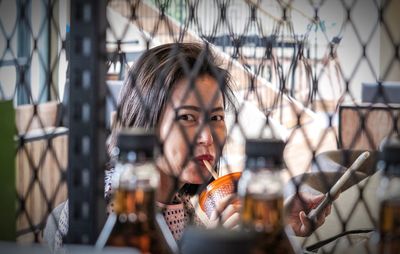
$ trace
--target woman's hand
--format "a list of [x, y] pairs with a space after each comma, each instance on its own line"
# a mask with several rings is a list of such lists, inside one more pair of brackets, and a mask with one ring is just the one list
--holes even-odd
[[[317, 218], [316, 224], [308, 219], [307, 215], [309, 211], [317, 206], [321, 202], [325, 195], [321, 194], [316, 196], [308, 193], [300, 192], [294, 195], [285, 202], [285, 208], [289, 225], [290, 225], [297, 236], [309, 236], [311, 233], [325, 222], [325, 218], [331, 213], [331, 205], [328, 205], [320, 214]], [[240, 213], [241, 205], [237, 197], [233, 195], [230, 195], [218, 201], [215, 211], [211, 215], [209, 221], [208, 228], [213, 228], [219, 225], [232, 229], [235, 229], [239, 227], [240, 219]]]
[[325, 195], [321, 194], [316, 196], [308, 193], [303, 192], [299, 192], [290, 198], [285, 202], [285, 207], [288, 223], [292, 228], [295, 234], [303, 237], [308, 236], [315, 230], [325, 222], [325, 218], [331, 213], [331, 205], [328, 205], [320, 214], [317, 218], [316, 223], [309, 220], [306, 214], [308, 214], [310, 210], [314, 208], [321, 202]]
[[237, 197], [233, 195], [230, 195], [225, 197], [218, 201], [216, 205], [216, 209], [211, 215], [209, 221], [208, 228], [214, 228], [220, 225], [224, 226], [226, 228], [232, 229], [236, 229], [239, 227], [240, 217], [240, 209], [241, 205]]

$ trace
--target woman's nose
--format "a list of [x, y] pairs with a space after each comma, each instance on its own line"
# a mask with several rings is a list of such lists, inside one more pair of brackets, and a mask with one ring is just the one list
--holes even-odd
[[198, 136], [197, 143], [202, 145], [209, 146], [207, 145], [212, 145], [214, 141], [213, 138], [213, 136], [211, 128], [207, 125], [205, 125], [200, 131]]

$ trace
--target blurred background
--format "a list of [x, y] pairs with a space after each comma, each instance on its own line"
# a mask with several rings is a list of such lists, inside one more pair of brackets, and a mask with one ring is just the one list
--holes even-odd
[[[128, 69], [133, 66], [142, 53], [155, 46], [171, 42], [208, 42], [231, 74], [235, 85], [234, 92], [238, 100], [238, 110], [227, 113], [228, 139], [221, 162], [223, 174], [244, 170], [244, 139], [273, 136], [283, 139], [287, 144], [285, 151], [287, 193], [307, 185], [304, 174], [331, 170], [327, 166], [314, 163], [317, 157], [333, 151], [354, 150], [377, 150], [383, 138], [399, 131], [400, 89], [400, 33], [399, 0], [332, 0], [328, 1], [284, 0], [221, 0], [211, 1], [189, 0], [110, 0], [106, 1], [30, 0], [1, 0], [0, 5], [0, 91], [1, 145], [0, 180], [2, 191], [2, 239], [28, 243], [42, 241], [44, 229], [49, 213], [68, 198], [77, 211], [70, 219], [80, 224], [80, 231], [72, 232], [71, 241], [77, 243], [93, 243], [104, 220], [98, 209], [104, 208], [103, 193], [104, 166], [107, 161], [105, 146], [115, 114], [119, 92]], [[376, 201], [371, 193], [375, 193], [374, 181], [366, 180], [339, 198], [328, 221], [310, 237], [299, 240], [304, 247], [346, 230], [376, 227], [378, 212]], [[340, 252], [341, 245], [350, 246], [358, 241], [348, 238], [326, 248], [325, 252]]]

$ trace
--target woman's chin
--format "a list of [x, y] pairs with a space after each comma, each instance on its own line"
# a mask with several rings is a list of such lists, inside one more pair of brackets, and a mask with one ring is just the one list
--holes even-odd
[[206, 182], [208, 182], [211, 177], [211, 176], [207, 170], [206, 172], [200, 171], [200, 172], [196, 170], [195, 172], [184, 172], [181, 176], [180, 178], [182, 182], [190, 184], [202, 184]]

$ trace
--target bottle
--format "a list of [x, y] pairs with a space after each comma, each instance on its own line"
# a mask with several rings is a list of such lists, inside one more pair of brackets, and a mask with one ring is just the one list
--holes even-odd
[[378, 164], [378, 169], [382, 169], [382, 175], [378, 190], [378, 197], [380, 201], [380, 206], [379, 232], [379, 253], [386, 253], [390, 254], [395, 253], [400, 253], [400, 136], [393, 136], [388, 138], [383, 146], [381, 159]]
[[255, 235], [255, 248], [254, 253], [295, 253], [291, 243], [286, 232], [283, 214], [284, 201], [283, 192], [283, 181], [281, 176], [283, 167], [283, 156], [284, 144], [281, 140], [261, 139], [246, 140], [246, 167], [242, 174], [238, 184], [238, 193], [242, 201], [241, 220], [241, 229]]
[[114, 246], [124, 246], [136, 248], [142, 253], [174, 253], [171, 249], [171, 238], [174, 242], [172, 235], [166, 237], [163, 234], [167, 226], [162, 215], [156, 213], [155, 200], [156, 192], [159, 182], [159, 175], [154, 162], [154, 150], [156, 143], [156, 139], [154, 135], [141, 129], [121, 130], [116, 144], [119, 151], [119, 155], [118, 160], [115, 166], [115, 171], [117, 175], [113, 177], [112, 187], [114, 191], [113, 198], [114, 212], [110, 214], [101, 234], [96, 244], [98, 248], [105, 245]]

